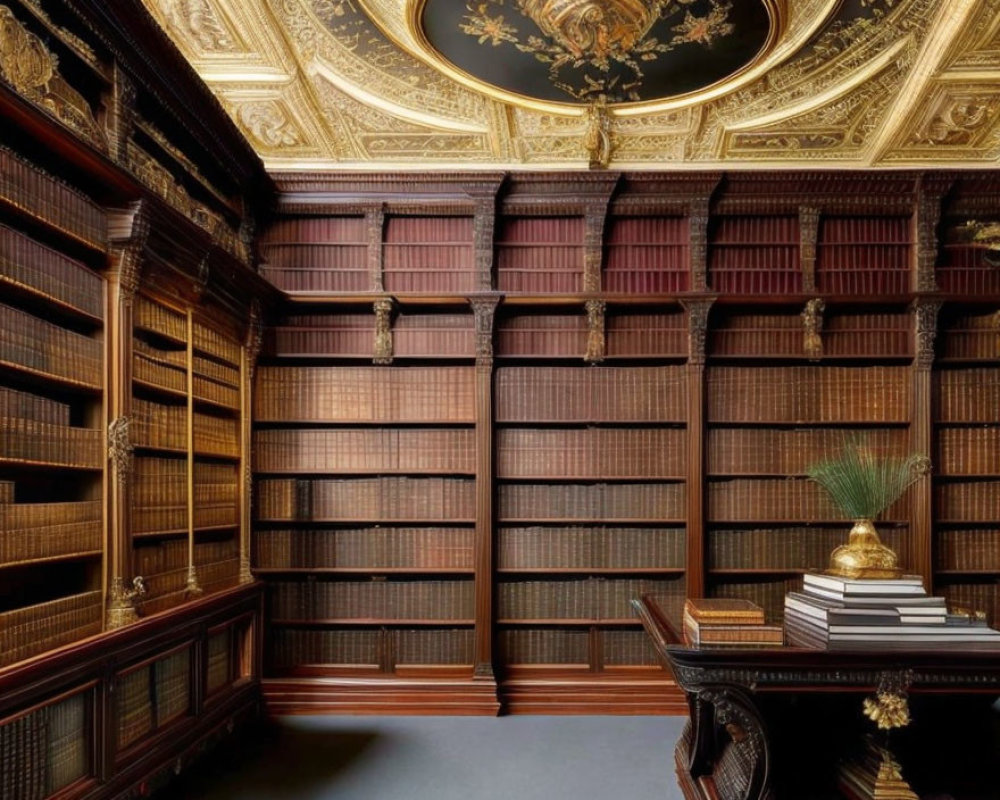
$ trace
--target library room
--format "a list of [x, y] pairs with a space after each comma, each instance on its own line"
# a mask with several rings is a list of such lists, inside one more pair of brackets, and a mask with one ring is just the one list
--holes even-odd
[[986, 0], [0, 0], [0, 800], [605, 800], [1000, 800], [1000, 6]]

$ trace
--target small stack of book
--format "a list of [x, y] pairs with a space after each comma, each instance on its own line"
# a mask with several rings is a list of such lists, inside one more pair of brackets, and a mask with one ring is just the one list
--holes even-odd
[[684, 606], [683, 623], [685, 643], [693, 647], [738, 646], [760, 647], [779, 646], [783, 643], [783, 630], [780, 625], [766, 624], [762, 607], [748, 600], [731, 598], [703, 598], [699, 599], [687, 599]]
[[830, 649], [901, 649], [936, 648], [949, 644], [975, 649], [1000, 648], [1000, 631], [987, 627], [985, 620], [968, 615], [949, 614], [943, 597], [927, 596], [920, 576], [904, 576], [894, 579], [852, 579], [817, 573], [805, 573], [802, 592], [789, 592], [785, 599], [785, 628], [789, 644]]
[[866, 738], [866, 753], [860, 759], [843, 763], [838, 766], [837, 785], [842, 795], [850, 800], [918, 800], [918, 796], [901, 775], [899, 765], [888, 750], [878, 745], [870, 738]]

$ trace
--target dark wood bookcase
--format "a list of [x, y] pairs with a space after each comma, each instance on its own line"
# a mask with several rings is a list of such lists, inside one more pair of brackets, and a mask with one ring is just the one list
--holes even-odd
[[[353, 176], [287, 176], [273, 226], [263, 232], [265, 273], [288, 295], [268, 329], [255, 409], [255, 573], [272, 584], [274, 627], [265, 693], [275, 710], [400, 708], [402, 703], [480, 711], [485, 684], [508, 711], [649, 710], [669, 707], [668, 681], [630, 611], [629, 600], [652, 591], [679, 610], [686, 596], [748, 596], [780, 620], [785, 592], [799, 587], [806, 569], [821, 568], [849, 529], [805, 470], [855, 436], [883, 453], [927, 452], [935, 470], [877, 523], [882, 537], [933, 590], [996, 614], [996, 458], [998, 304], [981, 254], [962, 236], [958, 220], [984, 204], [990, 183], [956, 174], [635, 175], [589, 174], [362, 178], [370, 197], [386, 184], [380, 203], [301, 201], [310, 192], [349, 197]], [[387, 514], [386, 508], [431, 508], [454, 489], [464, 492], [453, 512]], [[406, 394], [420, 411], [400, 415], [395, 405]], [[423, 650], [404, 641], [420, 622]], [[401, 184], [422, 200], [407, 203]], [[439, 611], [427, 618], [425, 598]]]

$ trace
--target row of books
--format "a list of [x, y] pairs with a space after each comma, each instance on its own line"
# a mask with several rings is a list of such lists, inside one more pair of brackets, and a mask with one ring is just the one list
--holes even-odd
[[0, 200], [22, 209], [32, 216], [45, 222], [54, 228], [63, 231], [95, 248], [105, 249], [108, 237], [106, 216], [102, 209], [85, 195], [25, 160], [5, 147], [0, 147]]
[[75, 332], [8, 305], [0, 304], [0, 360], [28, 370], [94, 388], [100, 388], [103, 384], [103, 354], [101, 341]]
[[935, 568], [939, 570], [973, 571], [992, 571], [1000, 573], [1000, 528], [982, 528], [976, 529], [961, 528], [937, 530], [934, 536]]
[[[335, 243], [341, 245], [368, 246], [368, 222], [363, 214], [337, 216], [303, 216], [281, 217], [273, 221], [261, 234], [261, 243], [266, 244], [281, 242], [309, 245], [327, 243]], [[379, 234], [381, 237], [381, 228], [377, 228]]]
[[1000, 317], [996, 312], [958, 315], [940, 322], [936, 342], [939, 358], [947, 358], [993, 360], [1000, 358]]
[[716, 249], [709, 257], [709, 285], [713, 291], [724, 294], [798, 294], [802, 292], [802, 276], [797, 253], [789, 247], [785, 253], [774, 254], [770, 250], [754, 257], [742, 251], [728, 250], [725, 257]]
[[[224, 363], [229, 368], [219, 373], [226, 376], [223, 381], [239, 383], [238, 370], [241, 361], [242, 345], [234, 335], [228, 335], [195, 319], [192, 328], [192, 345], [196, 354], [204, 353]], [[196, 358], [196, 367], [202, 360]], [[212, 374], [207, 372], [203, 374]]]
[[102, 628], [102, 593], [98, 590], [59, 598], [0, 613], [0, 666], [16, 662], [37, 654], [100, 632]]
[[203, 400], [223, 407], [227, 409], [235, 411], [239, 409], [241, 405], [240, 387], [218, 383], [214, 380], [204, 378], [198, 375], [192, 375], [192, 394], [196, 400]]
[[686, 519], [686, 491], [684, 483], [580, 484], [526, 484], [501, 484], [498, 497], [498, 514], [501, 520], [517, 521], [522, 520], [543, 521], [568, 519], [586, 521], [648, 521], [681, 520]]
[[943, 475], [985, 474], [1000, 475], [1000, 427], [975, 427], [945, 428], [938, 428], [936, 435], [937, 455], [935, 463], [937, 473]]
[[[186, 569], [189, 556], [189, 546], [186, 539], [174, 539], [141, 544], [134, 549], [134, 563], [136, 572], [147, 579], [155, 575]], [[239, 557], [239, 543], [233, 538], [217, 541], [195, 541], [194, 546], [194, 564], [198, 566], [207, 565], [225, 561]]]
[[133, 355], [140, 355], [149, 361], [172, 367], [178, 370], [187, 370], [187, 349], [179, 346], [175, 343], [164, 344], [160, 341], [150, 341], [136, 334], [132, 340]]
[[[373, 357], [375, 346], [375, 330], [374, 315], [360, 319], [352, 328], [342, 324], [328, 328], [282, 326], [267, 329], [267, 352], [271, 355], [359, 356], [369, 358]], [[472, 358], [475, 354], [475, 333], [472, 314], [464, 316], [440, 315], [442, 319], [425, 317], [409, 320], [404, 327], [405, 316], [397, 317], [392, 328], [392, 349], [395, 357], [457, 357]], [[462, 321], [462, 325], [447, 324], [452, 319]]]
[[171, 721], [189, 713], [191, 702], [191, 668], [192, 652], [189, 647], [152, 662], [155, 700], [154, 704], [157, 727], [161, 727]]
[[283, 367], [263, 366], [258, 369], [254, 399], [254, 419], [259, 422], [392, 422], [475, 422], [475, 372], [473, 367]]
[[501, 258], [503, 251], [498, 252], [497, 265], [497, 291], [514, 294], [578, 294], [584, 291], [582, 253], [562, 253], [556, 248], [546, 248], [546, 252], [532, 253], [527, 254], [535, 258], [522, 257], [515, 260]]
[[[146, 579], [147, 594], [142, 598], [141, 607], [143, 615], [150, 615], [182, 605], [192, 599], [188, 587], [189, 570], [185, 567], [173, 571], [152, 575]], [[196, 575], [199, 587], [203, 593], [207, 594], [236, 585], [239, 579], [239, 558], [233, 558], [228, 560], [196, 566]]]
[[961, 483], [946, 483], [934, 485], [935, 514], [938, 520], [944, 522], [990, 522], [1000, 520], [1000, 480], [992, 480]]
[[503, 580], [497, 586], [497, 616], [500, 621], [523, 620], [563, 620], [628, 621], [633, 619], [630, 602], [634, 599], [648, 593], [683, 596], [685, 582], [675, 579], [640, 579], [591, 577], [581, 578], [526, 580]]
[[146, 353], [136, 352], [133, 359], [133, 379], [137, 382], [182, 395], [187, 393], [187, 376], [185, 368], [167, 364]]
[[145, 666], [117, 678], [115, 693], [117, 728], [117, 748], [120, 750], [132, 744], [151, 732], [154, 726], [151, 687], [151, 666]]
[[104, 282], [100, 275], [81, 263], [7, 226], [0, 225], [0, 281], [10, 285], [24, 288], [95, 318], [103, 318]]
[[880, 456], [899, 456], [907, 451], [909, 438], [906, 428], [731, 428], [713, 427], [708, 429], [706, 436], [706, 470], [709, 475], [804, 475], [808, 467], [817, 461], [839, 451], [848, 439], [857, 436], [864, 442], [866, 449]]
[[470, 479], [427, 477], [387, 477], [338, 480], [266, 479], [257, 481], [258, 520], [328, 520], [471, 521], [475, 515], [475, 481]]
[[475, 588], [473, 580], [410, 580], [404, 581], [382, 580], [353, 580], [321, 581], [309, 580], [299, 582], [277, 581], [272, 583], [272, 619], [277, 620], [418, 620], [471, 621], [474, 617]]
[[519, 527], [504, 526], [499, 529], [497, 544], [497, 563], [500, 570], [589, 569], [681, 569], [685, 566], [686, 533], [683, 528], [635, 528], [602, 526], [546, 527], [541, 526]]
[[945, 597], [949, 606], [959, 607], [984, 611], [990, 625], [1000, 624], [1000, 586], [992, 576], [984, 576], [983, 582], [969, 582], [962, 580], [950, 583], [940, 579], [935, 583], [935, 591]]
[[382, 472], [429, 471], [459, 473], [473, 473], [476, 468], [476, 451], [475, 432], [472, 428], [418, 429], [365, 428], [361, 429], [276, 429], [255, 431], [253, 437], [254, 466], [258, 472]]
[[495, 326], [495, 354], [500, 357], [539, 357], [550, 356], [582, 359], [586, 351], [588, 338], [587, 319], [579, 313], [568, 314], [564, 313], [556, 315], [516, 315], [500, 320]]
[[996, 410], [1000, 405], [1000, 367], [977, 367], [965, 369], [943, 370], [936, 373], [932, 386], [934, 407], [939, 422], [974, 422], [993, 423], [997, 421]]
[[584, 243], [585, 221], [582, 215], [568, 216], [504, 216], [497, 220], [496, 241], [502, 244], [531, 246], [537, 243]]
[[210, 696], [231, 684], [234, 676], [233, 663], [233, 640], [234, 630], [231, 626], [207, 637], [206, 645], [206, 658], [207, 662], [205, 684], [206, 695]]
[[[793, 591], [801, 591], [802, 583], [802, 576], [761, 575], [753, 574], [735, 578], [731, 576], [717, 577], [709, 576], [707, 594], [712, 597], [747, 600], [764, 609], [765, 619], [775, 624], [783, 619], [784, 609], [784, 599], [787, 593]], [[681, 613], [682, 609], [678, 608], [677, 614]]]
[[384, 240], [386, 245], [401, 245], [410, 243], [419, 245], [441, 243], [472, 245], [474, 236], [474, 218], [471, 214], [460, 216], [386, 216], [384, 228]]
[[[807, 478], [791, 477], [753, 479], [738, 478], [728, 479], [713, 479], [707, 485], [707, 519], [715, 521], [797, 521], [834, 520], [842, 518], [842, 514], [819, 485]], [[889, 519], [907, 519], [909, 506], [902, 500], [886, 511], [885, 517]]]
[[187, 339], [187, 322], [186, 315], [165, 307], [140, 294], [134, 301], [133, 312], [133, 323], [136, 327], [151, 331], [181, 344], [185, 343]]
[[192, 370], [195, 376], [204, 378], [227, 387], [239, 389], [240, 385], [240, 372], [239, 367], [221, 363], [214, 359], [194, 354], [192, 364]]
[[[131, 416], [133, 425], [130, 431], [135, 444], [149, 447], [178, 450], [187, 450], [187, 407], [182, 405], [165, 405], [135, 397], [132, 402]], [[201, 455], [235, 458], [240, 455], [240, 426], [238, 418], [220, 417], [194, 411], [193, 422], [194, 448], [196, 454]]]
[[560, 421], [573, 422], [668, 422], [685, 420], [687, 415], [687, 378], [684, 366], [646, 367], [501, 367], [495, 371], [496, 420], [500, 422]]
[[[710, 529], [707, 535], [707, 565], [710, 570], [799, 570], [824, 567], [828, 563], [831, 552], [847, 540], [847, 524], [836, 527], [783, 527], [756, 529]], [[907, 528], [880, 526], [879, 533], [881, 540], [898, 555], [903, 563], [909, 562], [910, 543]]]
[[[30, 520], [31, 516], [42, 516], [50, 511], [40, 512], [36, 511], [25, 520], [23, 514], [9, 514], [10, 506], [0, 504], [0, 565], [5, 565], [86, 554], [92, 555], [101, 553], [103, 545], [103, 533], [99, 500], [85, 504], [94, 508], [90, 519], [65, 522], [51, 522], [36, 524]], [[54, 504], [30, 504], [34, 506]]]
[[474, 565], [474, 532], [472, 528], [375, 527], [362, 529], [339, 528], [323, 530], [257, 529], [253, 537], [254, 567], [261, 569], [313, 568], [318, 569], [339, 568], [362, 569], [394, 568], [471, 570]]
[[296, 267], [284, 267], [274, 266], [269, 262], [276, 257], [273, 246], [262, 248], [265, 260], [260, 267], [260, 274], [275, 287], [288, 293], [307, 292], [339, 294], [348, 293], [374, 292], [378, 289], [365, 261], [364, 254], [346, 256], [351, 264], [358, 263], [355, 268]]
[[[609, 248], [605, 269], [602, 275], [602, 288], [604, 292], [615, 294], [661, 294], [674, 295], [689, 291], [690, 283], [688, 268], [689, 258], [685, 252], [665, 253], [663, 259], [651, 259], [655, 262], [645, 267], [640, 265], [651, 260], [636, 256], [637, 246], [624, 246], [620, 248]], [[619, 261], [626, 262], [619, 267], [615, 263]]]
[[996, 296], [1000, 291], [1000, 273], [984, 261], [980, 249], [970, 247], [966, 250], [950, 249], [945, 251], [953, 263], [938, 263], [936, 270], [938, 287], [942, 292], [978, 296]]
[[[805, 338], [800, 320], [798, 330], [750, 330], [738, 329], [716, 330], [710, 333], [708, 351], [710, 356], [742, 356], [787, 358], [801, 358], [816, 355], [805, 350]], [[906, 330], [880, 330], [832, 331], [825, 328], [820, 333], [823, 357], [910, 357], [913, 351], [912, 335]]]
[[497, 476], [503, 478], [562, 477], [596, 478], [606, 477], [639, 478], [676, 478], [687, 473], [686, 449], [687, 437], [685, 430], [677, 428], [611, 428], [553, 429], [501, 428], [496, 435], [497, 461]]
[[0, 418], [18, 418], [31, 420], [51, 426], [66, 427], [70, 426], [71, 414], [71, 405], [27, 392], [0, 385]]
[[0, 460], [22, 461], [91, 469], [98, 469], [102, 465], [103, 445], [103, 432], [97, 429], [54, 425], [27, 418], [2, 415], [0, 419]]
[[278, 627], [273, 632], [270, 655], [273, 665], [279, 670], [312, 665], [325, 665], [393, 668], [397, 665], [473, 664], [474, 631], [470, 628], [438, 629], [334, 629], [312, 630]]
[[[858, 367], [826, 366], [757, 367], [753, 369], [716, 366], [706, 369], [707, 419], [711, 422], [903, 422], [909, 421], [912, 388], [909, 367], [874, 366]], [[873, 386], [880, 387], [876, 399], [870, 390]]]
[[350, 242], [268, 242], [260, 246], [266, 269], [277, 269], [286, 273], [293, 270], [309, 273], [338, 272], [353, 272], [367, 277], [370, 284], [372, 279], [368, 264], [368, 243], [357, 244]]
[[0, 796], [12, 800], [42, 800], [88, 774], [90, 768], [88, 732], [86, 728], [86, 718], [89, 693], [79, 693], [61, 701], [34, 710], [0, 726]]

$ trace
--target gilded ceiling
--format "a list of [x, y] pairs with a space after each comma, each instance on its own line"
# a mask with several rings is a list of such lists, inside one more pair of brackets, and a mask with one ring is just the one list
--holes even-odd
[[830, 167], [997, 166], [1000, 155], [1000, 0], [145, 0], [147, 6], [217, 96], [272, 171], [465, 168], [600, 169]]

